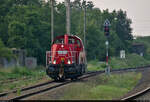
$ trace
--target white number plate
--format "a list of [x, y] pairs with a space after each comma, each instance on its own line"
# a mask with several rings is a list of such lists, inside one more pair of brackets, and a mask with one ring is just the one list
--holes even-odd
[[67, 51], [58, 51], [58, 54], [67, 54]]

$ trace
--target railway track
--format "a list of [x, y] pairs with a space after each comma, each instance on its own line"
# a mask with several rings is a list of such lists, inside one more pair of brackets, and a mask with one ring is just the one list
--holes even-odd
[[126, 101], [131, 100], [143, 100], [141, 101], [146, 100], [150, 100], [150, 91], [149, 80], [150, 82], [149, 75], [150, 71], [146, 70], [145, 70], [143, 74], [144, 74], [141, 80], [140, 79], [140, 83], [136, 86], [137, 87], [132, 90], [133, 91], [128, 92], [130, 93], [124, 96], [126, 97], [121, 98], [121, 100], [128, 100]]
[[28, 80], [32, 78], [30, 77], [26, 77], [18, 79], [16, 78], [10, 78], [4, 81], [0, 81], [0, 84], [5, 84], [13, 82], [16, 82], [20, 80]]
[[[74, 81], [68, 80], [64, 81], [66, 82], [59, 82], [51, 81], [41, 84], [26, 88], [20, 90], [21, 92], [20, 94], [22, 95], [17, 95], [17, 90], [10, 92], [0, 94], [0, 100], [18, 100], [34, 95], [44, 92], [54, 89], [58, 87], [60, 87], [64, 85], [66, 85]], [[99, 74], [103, 73], [105, 71], [100, 71], [96, 72], [90, 72], [83, 76], [78, 79], [85, 79], [96, 75]]]
[[[40, 84], [28, 87], [24, 88], [23, 88], [19, 91], [24, 91], [34, 88], [44, 85], [46, 85], [52, 83], [54, 81], [50, 81]], [[7, 95], [11, 93], [16, 93], [17, 91], [18, 90], [14, 90], [9, 92], [0, 93], [0, 97], [6, 96]]]
[[[150, 95], [150, 87], [149, 87], [147, 88], [146, 88], [130, 96], [126, 97], [120, 100], [148, 100]], [[147, 97], [148, 97], [148, 98], [147, 99]]]
[[[68, 84], [74, 82], [70, 80], [66, 80], [65, 82], [60, 82], [62, 83], [58, 82], [50, 81], [44, 83], [29, 87], [18, 90], [20, 91], [16, 90], [10, 92], [2, 93], [0, 95], [0, 100], [19, 100], [35, 95], [51, 90], [57, 88]], [[111, 72], [119, 72], [130, 71], [141, 70], [145, 69], [150, 68], [150, 66], [145, 66], [145, 67], [129, 68], [123, 69], [119, 69], [111, 70]], [[105, 73], [105, 71], [97, 71], [93, 72], [89, 72], [84, 75], [83, 76], [79, 78], [79, 80], [88, 78], [94, 76], [98, 75], [99, 74]]]

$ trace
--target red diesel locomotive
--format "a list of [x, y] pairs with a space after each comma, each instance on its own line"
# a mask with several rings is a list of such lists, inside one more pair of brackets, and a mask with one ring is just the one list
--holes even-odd
[[80, 38], [76, 36], [70, 35], [64, 34], [66, 35], [59, 36], [55, 38], [51, 47], [51, 51], [47, 54], [47, 68], [46, 72], [48, 76], [55, 80], [59, 80], [69, 78], [71, 78], [71, 80], [76, 79], [80, 76], [84, 74], [86, 70], [87, 65], [86, 60], [85, 50], [81, 39]]

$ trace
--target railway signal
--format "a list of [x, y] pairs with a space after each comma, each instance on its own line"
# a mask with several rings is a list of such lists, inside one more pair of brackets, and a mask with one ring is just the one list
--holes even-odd
[[104, 26], [104, 31], [106, 36], [109, 36], [109, 26]]
[[109, 20], [107, 18], [104, 23], [104, 32], [105, 36], [107, 36], [108, 38], [109, 34], [109, 28], [111, 25]]
[[106, 46], [106, 69], [105, 70], [106, 74], [108, 74], [109, 76], [110, 72], [110, 67], [108, 62], [109, 56], [108, 49], [109, 51], [109, 44], [108, 37], [110, 34], [109, 35], [110, 31], [109, 33], [109, 28], [111, 25], [109, 20], [107, 18], [104, 23], [104, 33], [107, 38], [107, 41], [105, 42]]

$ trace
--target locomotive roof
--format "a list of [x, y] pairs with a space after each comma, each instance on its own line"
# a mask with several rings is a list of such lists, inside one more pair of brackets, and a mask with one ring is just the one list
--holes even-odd
[[[66, 34], [64, 34], [69, 36], [67, 37], [69, 37], [81, 40], [78, 36], [74, 35], [70, 35]], [[64, 35], [60, 35], [62, 36], [58, 36], [53, 40], [58, 39], [64, 38]]]
[[83, 42], [82, 41], [80, 37], [79, 39], [79, 37], [75, 35], [70, 35], [66, 34], [64, 35], [63, 35], [55, 37], [54, 42], [53, 40], [53, 44], [57, 39], [64, 39], [65, 35], [69, 36], [68, 37], [68, 38], [72, 38], [80, 41], [82, 47], [84, 48]]

